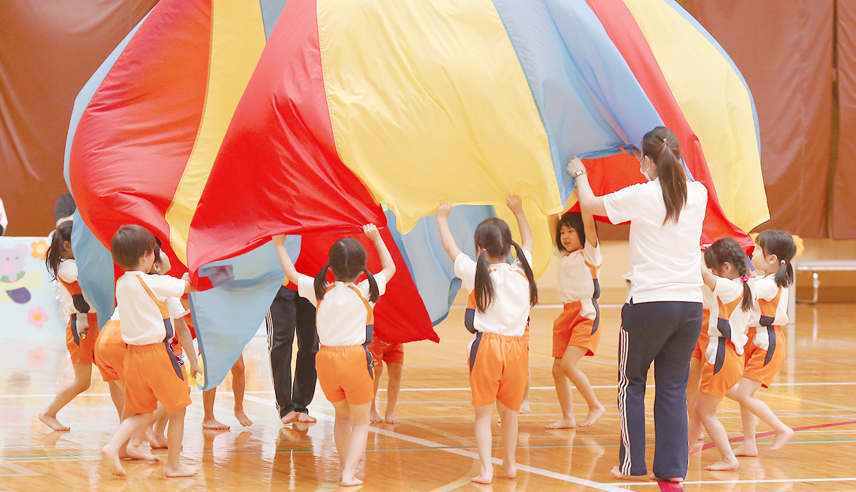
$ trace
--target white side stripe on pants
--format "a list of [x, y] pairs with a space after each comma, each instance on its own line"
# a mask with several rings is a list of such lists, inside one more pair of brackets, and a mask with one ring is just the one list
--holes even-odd
[[625, 475], [630, 475], [631, 471], [631, 456], [629, 432], [627, 420], [627, 409], [626, 405], [627, 389], [629, 382], [626, 372], [628, 354], [629, 334], [622, 328], [620, 329], [619, 360], [619, 375], [618, 400], [621, 428], [621, 439], [625, 449], [624, 460], [620, 465], [620, 472]]

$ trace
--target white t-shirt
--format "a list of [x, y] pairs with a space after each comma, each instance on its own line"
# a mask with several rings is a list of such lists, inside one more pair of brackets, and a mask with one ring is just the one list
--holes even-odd
[[[57, 269], [57, 278], [69, 284], [76, 284], [78, 281], [78, 268], [74, 259], [66, 259], [61, 262]], [[61, 282], [57, 282], [59, 285], [59, 292], [62, 312], [66, 316], [79, 313], [73, 302], [72, 294]], [[84, 293], [83, 296], [90, 308], [89, 313], [96, 313], [95, 308]]]
[[756, 278], [754, 284], [756, 296], [752, 317], [749, 326], [756, 327], [762, 326], [760, 317], [771, 318], [773, 320], [765, 319], [765, 326], [780, 326], [787, 325], [789, 321], [787, 311], [789, 288], [778, 286], [775, 281], [775, 274], [771, 274], [763, 277]]
[[789, 291], [788, 287], [780, 287], [775, 281], [775, 273], [755, 280], [756, 299], [750, 326], [758, 328], [754, 340], [754, 345], [764, 350], [769, 350], [770, 343], [768, 331], [760, 327], [787, 325], [789, 321], [787, 313]]
[[688, 193], [686, 204], [676, 224], [672, 219], [664, 224], [666, 213], [660, 181], [656, 180], [634, 185], [604, 196], [604, 204], [609, 220], [616, 224], [630, 221], [631, 288], [630, 295], [634, 303], [667, 301], [702, 302], [701, 290], [702, 280], [700, 269], [701, 261], [700, 240], [707, 201], [707, 190], [700, 182], [687, 182]]
[[158, 307], [140, 283], [137, 277], [141, 277], [149, 289], [159, 301], [166, 304], [169, 311], [169, 318], [178, 318], [184, 310], [179, 299], [183, 295], [185, 287], [184, 281], [170, 276], [149, 275], [138, 271], [128, 271], [116, 282], [116, 293], [117, 303], [122, 313], [121, 328], [123, 341], [131, 345], [144, 345], [163, 342], [166, 338], [166, 331], [161, 312]]
[[716, 297], [716, 302], [712, 304], [708, 332], [711, 338], [711, 342], [706, 351], [707, 358], [711, 364], [715, 364], [716, 354], [716, 337], [725, 337], [732, 341], [738, 355], [743, 353], [743, 349], [748, 339], [746, 334], [752, 310], [744, 311], [741, 306], [744, 295], [743, 283], [738, 279], [731, 280], [716, 276], [716, 285], [712, 292]]
[[[493, 285], [495, 297], [484, 313], [478, 311], [475, 304], [475, 276], [477, 263], [462, 252], [455, 260], [454, 267], [455, 276], [459, 277], [470, 294], [467, 307], [467, 318], [473, 313], [472, 326], [477, 331], [509, 336], [523, 336], [528, 322], [530, 307], [530, 297], [529, 282], [518, 260], [511, 264], [503, 263], [489, 265], [490, 278]], [[531, 252], [522, 251], [531, 266], [532, 258]]]
[[[316, 325], [320, 344], [326, 346], [342, 346], [361, 345], [366, 343], [366, 335], [367, 325], [373, 325], [373, 311], [374, 303], [369, 301], [370, 286], [368, 278], [358, 283], [336, 281], [328, 286], [326, 292], [320, 301], [316, 298], [314, 286], [314, 278], [302, 274], [298, 280], [298, 293], [317, 307], [316, 316]], [[387, 280], [382, 273], [374, 274], [380, 296], [385, 293]]]
[[602, 259], [599, 244], [593, 245], [587, 240], [583, 248], [573, 252], [561, 251], [554, 247], [553, 254], [558, 258], [558, 277], [557, 288], [560, 301], [564, 304], [594, 297], [595, 285], [598, 279], [598, 272], [602, 264]]

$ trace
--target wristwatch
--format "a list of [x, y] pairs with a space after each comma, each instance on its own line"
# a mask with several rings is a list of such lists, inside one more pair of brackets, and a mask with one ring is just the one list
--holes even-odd
[[581, 176], [587, 174], [585, 170], [579, 169], [575, 171], [574, 171], [573, 175], [576, 179], [577, 178]]

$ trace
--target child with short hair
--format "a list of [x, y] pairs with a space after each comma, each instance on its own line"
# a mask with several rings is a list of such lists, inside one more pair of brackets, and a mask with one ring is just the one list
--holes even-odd
[[757, 270], [764, 271], [755, 280], [756, 303], [754, 313], [749, 325], [748, 339], [745, 349], [745, 364], [743, 376], [738, 386], [730, 390], [728, 397], [740, 402], [744, 437], [744, 444], [734, 450], [736, 456], [758, 456], [755, 434], [758, 418], [772, 427], [776, 434], [769, 450], [776, 451], [794, 436], [794, 431], [782, 422], [763, 401], [753, 395], [761, 386], [768, 388], [776, 374], [784, 363], [786, 352], [785, 338], [781, 328], [788, 323], [787, 312], [789, 289], [794, 280], [794, 272], [791, 262], [796, 254], [796, 245], [788, 233], [776, 230], [768, 230], [760, 233], [756, 239], [757, 246], [753, 254], [752, 261]]
[[[475, 335], [468, 350], [469, 356], [470, 383], [475, 411], [475, 435], [481, 466], [480, 474], [472, 480], [477, 483], [490, 484], [493, 478], [491, 418], [495, 401], [502, 421], [502, 439], [504, 448], [503, 469], [510, 480], [516, 477], [517, 469], [515, 456], [518, 430], [518, 412], [522, 402], [528, 377], [529, 348], [524, 338], [531, 307], [537, 304], [538, 292], [531, 266], [534, 240], [519, 197], [510, 195], [506, 201], [518, 223], [522, 246], [513, 241], [508, 223], [498, 218], [489, 218], [480, 223], [475, 231], [474, 238], [478, 260], [474, 261], [459, 249], [449, 227], [448, 218], [452, 208], [449, 202], [441, 204], [436, 214], [441, 239], [445, 250], [454, 263], [455, 274], [462, 280], [469, 293], [465, 319], [465, 327]], [[512, 265], [506, 262], [512, 246], [517, 259]]]
[[[124, 409], [125, 380], [124, 375], [124, 362], [127, 352], [127, 346], [122, 338], [120, 310], [117, 305], [112, 316], [99, 333], [95, 349], [95, 361], [104, 381], [108, 383], [111, 395], [119, 413], [120, 422], [129, 416]], [[154, 461], [159, 461], [145, 445], [148, 429], [139, 431], [126, 442], [120, 449], [119, 454], [121, 458], [139, 459]], [[149, 274], [165, 275], [171, 268], [168, 257], [160, 248], [159, 240], [155, 249], [155, 261]], [[167, 301], [170, 314], [177, 324], [182, 322], [178, 318], [183, 311], [175, 298], [171, 298]], [[157, 447], [157, 440], [149, 438], [153, 448]]]
[[703, 283], [710, 288], [716, 297], [716, 302], [711, 307], [710, 317], [716, 319], [716, 324], [711, 322], [707, 327], [710, 338], [703, 355], [700, 387], [690, 414], [688, 429], [689, 450], [693, 448], [703, 426], [722, 455], [722, 460], [704, 468], [710, 471], [721, 471], [738, 469], [739, 464], [729, 443], [725, 429], [716, 416], [716, 410], [723, 397], [739, 382], [743, 372], [743, 350], [754, 297], [745, 253], [733, 238], [724, 238], [715, 242], [705, 251], [704, 258], [707, 268], [702, 268]]
[[[377, 423], [398, 424], [399, 422], [394, 415], [394, 410], [400, 393], [404, 356], [403, 343], [390, 344], [382, 340], [375, 334], [369, 347], [372, 357], [375, 370], [374, 385], [374, 394], [370, 414], [370, 423]], [[384, 418], [382, 420], [376, 408], [376, 399], [384, 363], [386, 363], [388, 376], [387, 401]]]
[[589, 411], [581, 427], [592, 426], [606, 411], [598, 400], [587, 377], [577, 366], [583, 356], [594, 356], [603, 332], [599, 328], [599, 308], [597, 303], [600, 293], [598, 274], [602, 261], [594, 218], [591, 214], [570, 212], [561, 217], [557, 214], [550, 217], [551, 237], [555, 246], [554, 253], [558, 260], [558, 295], [565, 308], [553, 324], [553, 345], [552, 354], [554, 358], [552, 372], [563, 418], [545, 427], [549, 429], [576, 428], [576, 423], [573, 413], [571, 380], [587, 402]]
[[[335, 411], [334, 433], [337, 451], [340, 457], [341, 486], [354, 486], [364, 483], [356, 477], [356, 468], [366, 447], [371, 404], [374, 394], [372, 358], [367, 346], [372, 342], [373, 328], [373, 308], [395, 272], [394, 262], [376, 226], [369, 223], [363, 227], [364, 233], [374, 244], [381, 262], [382, 271], [374, 275], [366, 267], [367, 256], [362, 244], [352, 238], [341, 239], [330, 248], [328, 263], [314, 278], [298, 273], [286, 250], [284, 235], [273, 236], [273, 241], [286, 277], [298, 286], [298, 293], [317, 307], [316, 322], [320, 348], [316, 356], [316, 366], [319, 382], [326, 398], [333, 404]], [[327, 284], [327, 269], [332, 271], [336, 281], [332, 284]], [[368, 279], [356, 283], [359, 276], [364, 273]]]
[[95, 362], [95, 346], [98, 335], [98, 324], [96, 311], [91, 308], [78, 283], [78, 270], [71, 244], [72, 220], [60, 224], [54, 232], [45, 258], [46, 268], [52, 278], [60, 283], [60, 290], [63, 301], [63, 309], [69, 318], [66, 330], [66, 344], [72, 361], [75, 377], [74, 381], [61, 388], [46, 409], [39, 415], [39, 419], [54, 431], [70, 431], [69, 427], [60, 423], [57, 418], [57, 413], [75, 397], [89, 388], [91, 383], [92, 366]]
[[[152, 414], [161, 402], [169, 414], [167, 477], [192, 476], [197, 470], [180, 462], [180, 454], [183, 435], [185, 408], [191, 403], [183, 371], [169, 344], [175, 335], [186, 348], [193, 345], [185, 323], [177, 323], [174, 328], [166, 301], [193, 290], [186, 277], [180, 280], [173, 277], [150, 275], [155, 259], [156, 239], [148, 229], [134, 225], [125, 225], [114, 235], [111, 245], [113, 259], [126, 273], [116, 282], [116, 299], [122, 314], [122, 338], [128, 346], [124, 364], [125, 388], [125, 410], [129, 415], [121, 424], [111, 440], [100, 452], [111, 473], [120, 476], [126, 475], [119, 458], [119, 449], [130, 437], [150, 423]], [[190, 357], [191, 374], [202, 372], [197, 361]]]

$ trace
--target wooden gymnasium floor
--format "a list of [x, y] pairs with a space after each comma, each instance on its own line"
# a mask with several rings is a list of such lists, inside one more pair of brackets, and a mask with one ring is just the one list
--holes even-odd
[[[71, 426], [71, 433], [51, 433], [36, 417], [57, 389], [71, 379], [71, 368], [63, 341], [0, 340], [0, 400], [3, 416], [0, 420], [0, 491], [81, 490], [177, 491], [182, 490], [335, 490], [338, 464], [333, 442], [331, 408], [319, 388], [311, 409], [320, 421], [315, 426], [282, 426], [276, 418], [264, 337], [256, 337], [245, 350], [248, 382], [245, 408], [255, 423], [249, 429], [236, 428], [229, 379], [219, 389], [216, 411], [220, 420], [233, 426], [230, 432], [213, 432], [201, 430], [201, 394], [194, 389], [193, 404], [187, 411], [184, 460], [200, 468], [196, 477], [166, 480], [162, 465], [126, 461], [127, 479], [111, 478], [100, 461], [99, 450], [117, 427], [117, 418], [101, 379], [95, 375], [92, 387], [58, 415], [61, 421]], [[401, 425], [372, 425], [363, 468], [364, 491], [542, 490], [611, 490], [658, 491], [655, 482], [618, 483], [608, 473], [617, 462], [619, 433], [615, 400], [618, 306], [603, 308], [603, 339], [598, 355], [582, 364], [609, 413], [590, 429], [547, 431], [543, 426], [560, 416], [551, 378], [551, 325], [559, 310], [554, 305], [532, 310], [532, 413], [521, 417], [518, 453], [519, 477], [509, 482], [498, 467], [492, 487], [469, 484], [477, 469], [465, 356], [469, 336], [462, 325], [463, 310], [457, 307], [437, 329], [442, 341], [439, 345], [428, 342], [407, 345], [403, 389], [397, 411]], [[766, 434], [759, 438], [760, 458], [741, 458], [738, 472], [705, 472], [702, 467], [719, 459], [713, 448], [692, 454], [685, 491], [807, 491], [856, 490], [856, 320], [856, 305], [798, 306], [797, 325], [787, 331], [788, 359], [773, 388], [758, 393], [797, 432], [793, 440], [777, 453], [766, 452], [770, 439]], [[732, 437], [739, 440], [741, 427], [737, 407], [728, 401], [721, 406], [721, 419]], [[494, 425], [495, 456], [501, 456], [498, 427]], [[577, 416], [584, 415], [585, 405], [575, 392]], [[649, 397], [649, 444], [652, 439], [651, 393]], [[25, 355], [42, 349], [42, 361]], [[770, 431], [762, 423], [758, 432]], [[653, 450], [649, 445], [649, 470]]]

